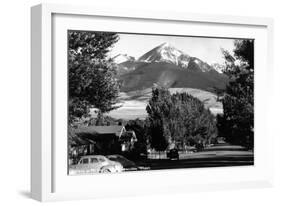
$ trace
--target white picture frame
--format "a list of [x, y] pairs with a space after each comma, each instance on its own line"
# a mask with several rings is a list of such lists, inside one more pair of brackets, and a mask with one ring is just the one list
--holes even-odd
[[[269, 118], [266, 108], [270, 107], [270, 101], [263, 99], [262, 95], [271, 95], [267, 91], [272, 87], [271, 80], [273, 76], [273, 20], [268, 18], [194, 14], [184, 13], [175, 13], [129, 10], [115, 10], [111, 8], [96, 8], [84, 6], [76, 6], [52, 4], [41, 4], [31, 8], [31, 48], [32, 52], [31, 67], [32, 78], [31, 92], [32, 96], [31, 105], [32, 112], [31, 119], [32, 124], [31, 135], [31, 197], [37, 200], [46, 201], [93, 198], [142, 194], [180, 192], [234, 189], [253, 187], [268, 187], [273, 185], [273, 142], [274, 138], [270, 132]], [[60, 100], [66, 99], [63, 94], [67, 86], [66, 84], [58, 84], [58, 81], [65, 83], [66, 76], [55, 68], [59, 65], [66, 65], [64, 59], [59, 62], [59, 55], [66, 51], [66, 47], [58, 41], [65, 29], [82, 29], [87, 30], [91, 29], [88, 25], [95, 26], [91, 22], [97, 19], [107, 22], [96, 22], [101, 29], [107, 25], [116, 28], [112, 22], [120, 21], [122, 31], [129, 31], [123, 28], [127, 25], [132, 25], [136, 22], [141, 25], [148, 24], [147, 28], [143, 28], [147, 33], [156, 31], [152, 24], [161, 24], [159, 32], [164, 31], [165, 25], [179, 28], [173, 32], [187, 34], [181, 28], [185, 25], [193, 25], [198, 36], [231, 36], [230, 33], [236, 37], [255, 37], [259, 40], [255, 59], [259, 59], [255, 66], [258, 70], [255, 75], [255, 124], [257, 139], [255, 147], [255, 165], [251, 167], [241, 167], [190, 169], [152, 171], [102, 176], [101, 175], [68, 177], [66, 171], [68, 162], [63, 163], [67, 154], [66, 136], [58, 140], [58, 136], [65, 134], [65, 126], [60, 126], [63, 122], [60, 108], [65, 108], [66, 102]], [[138, 32], [140, 28], [135, 28], [134, 32]], [[267, 140], [261, 140], [262, 135]], [[92, 183], [96, 184], [96, 188]]]

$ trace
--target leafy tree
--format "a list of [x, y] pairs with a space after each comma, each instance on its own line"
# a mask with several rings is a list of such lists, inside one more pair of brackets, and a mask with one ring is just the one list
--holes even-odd
[[205, 109], [204, 104], [198, 99], [186, 93], [177, 93], [172, 96], [173, 98], [173, 104], [178, 111], [171, 111], [174, 116], [170, 121], [174, 121], [177, 122], [175, 130], [173, 133], [173, 135], [176, 140], [181, 140], [183, 136], [185, 143], [189, 139], [193, 139], [197, 142], [202, 140], [207, 141], [215, 136], [217, 131], [215, 119], [214, 117], [208, 109]]
[[253, 40], [236, 40], [235, 43], [235, 48], [232, 55], [227, 51], [223, 51], [225, 58], [226, 68], [224, 72], [230, 79], [229, 83], [226, 88], [224, 96], [222, 100], [224, 112], [223, 116], [218, 116], [218, 124], [219, 134], [225, 137], [228, 142], [245, 146], [250, 149], [254, 147], [254, 44]]
[[168, 145], [174, 142], [185, 144], [193, 138], [195, 142], [199, 139], [203, 139], [206, 141], [212, 137], [216, 136], [216, 123], [214, 117], [210, 112], [210, 111], [204, 108], [204, 104], [199, 100], [186, 93], [178, 93], [171, 95], [167, 89], [163, 88], [154, 88], [152, 91], [152, 96], [146, 109], [150, 117], [148, 117], [150, 125], [149, 125], [151, 137], [151, 146], [157, 150], [162, 151], [166, 149]]
[[110, 50], [113, 44], [117, 42], [119, 37], [116, 33], [79, 31], [68, 31], [68, 58], [69, 72], [68, 76], [69, 96], [69, 120], [71, 123], [74, 119], [79, 118], [88, 114], [90, 108], [97, 108], [101, 121], [98, 121], [102, 124], [103, 113], [108, 112], [116, 108], [117, 99], [120, 87], [116, 78], [115, 79], [116, 71], [116, 66], [111, 59], [107, 58], [107, 54]]

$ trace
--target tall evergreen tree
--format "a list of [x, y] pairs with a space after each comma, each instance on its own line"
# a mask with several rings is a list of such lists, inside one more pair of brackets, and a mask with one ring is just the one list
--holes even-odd
[[222, 116], [218, 116], [218, 124], [219, 134], [225, 137], [230, 143], [237, 144], [245, 146], [250, 149], [254, 147], [254, 44], [253, 40], [236, 40], [235, 43], [234, 55], [232, 55], [227, 51], [223, 51], [225, 58], [226, 65], [225, 74], [227, 74], [230, 80], [226, 88], [224, 96], [222, 101], [223, 105], [224, 113]]
[[169, 91], [163, 88], [153, 88], [152, 91], [152, 96], [146, 108], [148, 115], [149, 115], [148, 120], [149, 120], [148, 131], [150, 135], [150, 146], [158, 151], [165, 151], [168, 145], [169, 139], [168, 129], [167, 131], [164, 127], [164, 122], [166, 117], [169, 116], [170, 110], [171, 104], [172, 106], [171, 97]]
[[106, 57], [114, 43], [118, 41], [119, 37], [116, 33], [100, 32], [76, 31], [68, 31], [68, 58], [69, 72], [68, 76], [69, 96], [69, 121], [71, 122], [76, 118], [80, 118], [88, 114], [90, 108], [97, 108], [101, 120], [102, 118], [102, 114], [117, 108], [113, 105], [117, 104], [117, 99], [120, 87], [116, 78], [116, 67], [112, 60]]

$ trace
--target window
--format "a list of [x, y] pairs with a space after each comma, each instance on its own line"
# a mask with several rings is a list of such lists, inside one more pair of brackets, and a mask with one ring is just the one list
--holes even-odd
[[90, 161], [90, 163], [98, 163], [98, 162], [97, 158], [91, 158]]
[[106, 161], [105, 158], [99, 157], [99, 161], [101, 162], [105, 162]]
[[86, 159], [82, 159], [82, 164], [88, 164], [89, 162], [88, 158], [84, 158]]

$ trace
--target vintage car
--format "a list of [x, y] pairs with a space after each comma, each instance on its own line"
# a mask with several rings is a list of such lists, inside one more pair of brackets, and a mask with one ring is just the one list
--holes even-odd
[[137, 165], [133, 162], [129, 160], [123, 156], [121, 155], [116, 154], [114, 155], [109, 155], [106, 157], [112, 161], [117, 162], [118, 162], [122, 165], [125, 171], [134, 171], [138, 170], [138, 169]]
[[179, 154], [178, 150], [174, 148], [174, 149], [169, 150], [167, 153], [167, 158], [169, 158], [171, 160], [179, 160]]
[[106, 156], [98, 155], [89, 155], [85, 156], [82, 156], [76, 165], [71, 165], [69, 168], [69, 174], [72, 175], [82, 174], [101, 173], [109, 173], [122, 172], [124, 169], [122, 165], [118, 162], [112, 161], [105, 157]]

